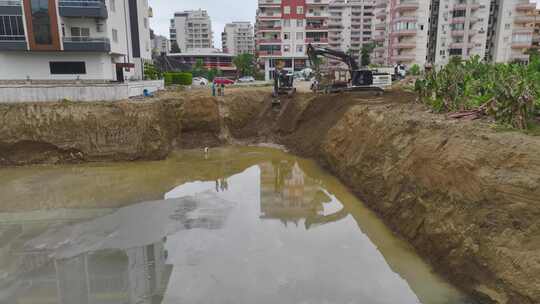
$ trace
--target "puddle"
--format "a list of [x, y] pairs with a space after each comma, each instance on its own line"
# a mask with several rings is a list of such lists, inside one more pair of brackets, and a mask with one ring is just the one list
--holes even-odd
[[155, 162], [47, 166], [1, 169], [0, 174], [0, 303], [60, 303], [64, 304], [125, 303], [236, 303], [403, 303], [447, 304], [470, 303], [465, 297], [439, 277], [418, 257], [406, 243], [396, 237], [336, 179], [322, 170], [312, 161], [298, 158], [279, 150], [262, 147], [215, 148], [206, 156], [200, 151], [186, 151], [175, 153], [167, 160]]

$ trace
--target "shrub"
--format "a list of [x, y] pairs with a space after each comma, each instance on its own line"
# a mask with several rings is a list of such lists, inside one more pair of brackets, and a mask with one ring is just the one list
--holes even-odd
[[437, 112], [449, 112], [473, 110], [490, 115], [499, 123], [511, 125], [515, 128], [526, 129], [529, 121], [535, 114], [539, 105], [540, 93], [540, 63], [534, 59], [529, 65], [515, 64], [490, 64], [482, 62], [477, 56], [463, 62], [460, 58], [452, 58], [449, 63], [439, 71], [433, 71], [429, 73], [422, 79], [418, 79], [415, 85], [415, 90], [422, 101], [431, 107]]
[[192, 78], [193, 78], [191, 73], [183, 72], [168, 72], [164, 73], [165, 84], [168, 85], [174, 84], [183, 85], [191, 85], [192, 83]]
[[144, 73], [145, 79], [152, 80], [156, 80], [160, 78], [161, 77], [160, 73], [153, 64], [147, 63], [145, 63], [144, 66]]
[[415, 64], [411, 66], [409, 70], [409, 74], [414, 75], [412, 76], [416, 76], [420, 75], [420, 66], [417, 64]]

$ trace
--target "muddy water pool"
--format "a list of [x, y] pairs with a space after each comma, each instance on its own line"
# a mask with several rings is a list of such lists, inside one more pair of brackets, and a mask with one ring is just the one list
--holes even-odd
[[0, 303], [118, 304], [129, 303], [236, 303], [393, 303], [458, 304], [471, 302], [437, 275], [414, 252], [408, 244], [398, 238], [341, 183], [310, 160], [299, 158], [276, 149], [260, 147], [227, 147], [210, 150], [208, 156], [198, 150], [176, 152], [165, 161], [28, 167], [0, 169]]

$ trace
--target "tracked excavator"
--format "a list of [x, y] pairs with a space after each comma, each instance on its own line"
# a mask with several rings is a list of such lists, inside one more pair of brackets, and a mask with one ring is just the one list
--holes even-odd
[[[331, 93], [349, 91], [371, 91], [381, 95], [386, 87], [391, 86], [391, 75], [387, 73], [378, 73], [369, 69], [360, 67], [354, 57], [344, 52], [324, 47], [316, 47], [310, 44], [307, 46], [307, 53], [312, 67], [316, 68], [316, 81], [312, 88], [313, 91], [323, 91], [327, 93]], [[349, 78], [345, 81], [338, 81], [334, 80], [324, 83], [319, 68], [320, 61], [319, 56], [340, 61], [346, 64], [348, 67]]]

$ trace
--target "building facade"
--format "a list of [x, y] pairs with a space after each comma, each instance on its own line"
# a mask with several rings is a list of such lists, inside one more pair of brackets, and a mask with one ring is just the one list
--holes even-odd
[[154, 35], [152, 39], [152, 51], [155, 56], [165, 55], [169, 54], [171, 49], [170, 40], [166, 37], [159, 35]]
[[179, 48], [181, 53], [190, 51], [194, 49], [203, 48], [214, 48], [213, 40], [213, 36], [211, 20], [206, 10], [202, 10], [193, 10], [175, 13], [174, 18], [170, 20], [170, 37], [171, 43], [176, 42]]
[[233, 64], [234, 55], [220, 52], [214, 49], [195, 49], [189, 52], [170, 54], [168, 57], [170, 62], [174, 62], [178, 67], [182, 66], [188, 68], [192, 68], [196, 65], [198, 61], [201, 61], [203, 65], [206, 69], [216, 69], [221, 71], [224, 76], [236, 76], [236, 68]]
[[144, 61], [151, 60], [151, 47], [149, 23], [151, 12], [147, 0], [88, 0], [82, 1], [46, 0], [13, 0], [0, 2], [0, 76], [0, 80], [81, 80], [120, 81], [143, 78]]
[[226, 24], [224, 30], [222, 34], [222, 44], [223, 52], [234, 55], [242, 54], [246, 53], [250, 54], [254, 54], [255, 45], [254, 44], [254, 30], [252, 24], [249, 22], [235, 22]]
[[275, 69], [276, 64], [283, 65], [286, 70], [297, 71], [304, 69], [307, 65], [306, 47], [309, 42], [315, 45], [328, 46], [328, 0], [259, 0], [257, 13], [256, 30], [256, 47], [260, 62], [265, 71], [266, 80], [273, 78], [272, 73]]
[[451, 0], [447, 1], [435, 0], [376, 0], [374, 32], [373, 39], [376, 45], [372, 57], [373, 61], [378, 64], [388, 65], [401, 64], [439, 67], [448, 63], [450, 57], [457, 56], [466, 59], [475, 56], [494, 62], [503, 62], [528, 61], [527, 51], [532, 48], [536, 15], [536, 4], [523, 0]]

